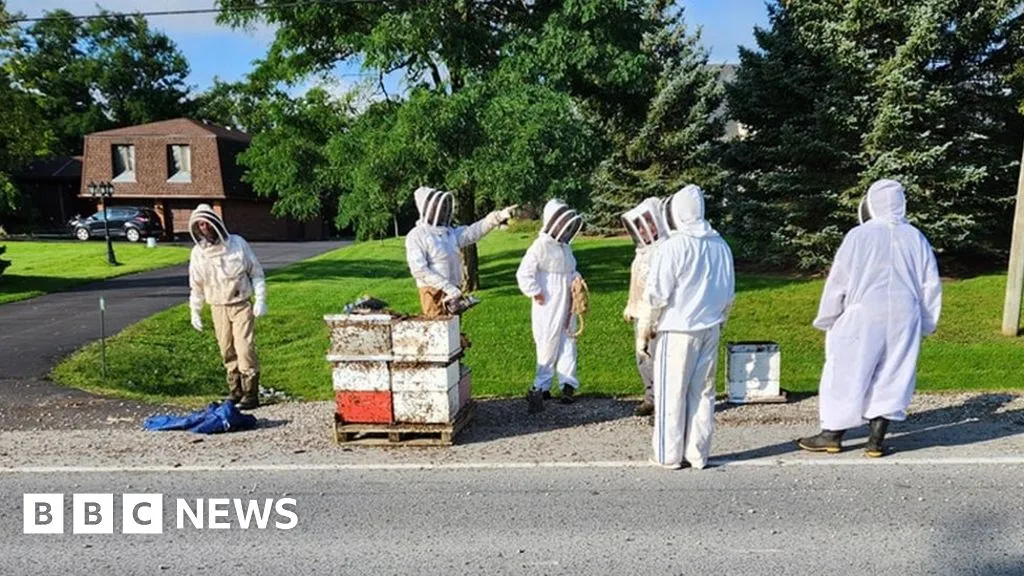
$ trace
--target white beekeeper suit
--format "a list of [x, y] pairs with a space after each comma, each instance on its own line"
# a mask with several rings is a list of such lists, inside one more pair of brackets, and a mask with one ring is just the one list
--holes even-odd
[[941, 310], [941, 286], [936, 260], [931, 246], [923, 234], [906, 220], [905, 190], [901, 184], [892, 180], [880, 180], [871, 185], [861, 207], [861, 224], [847, 234], [838, 251], [826, 282], [814, 326], [826, 332], [826, 357], [820, 384], [820, 416], [822, 435], [799, 440], [802, 448], [817, 451], [839, 452], [842, 431], [871, 421], [871, 436], [867, 448], [869, 456], [882, 456], [881, 444], [888, 421], [903, 421], [916, 385], [916, 367], [922, 339], [936, 330]]
[[710, 455], [715, 393], [715, 370], [717, 362], [720, 327], [725, 322], [734, 297], [735, 278], [732, 254], [728, 245], [704, 218], [704, 201], [702, 189], [690, 184], [673, 195], [665, 205], [665, 215], [671, 236], [659, 246], [652, 259], [644, 296], [650, 308], [641, 313], [636, 349], [638, 354], [645, 353], [652, 334], [657, 331], [654, 362], [655, 429], [652, 437], [653, 462], [664, 467], [678, 468], [687, 463], [698, 469], [706, 467]]
[[572, 285], [577, 276], [576, 263], [570, 244], [582, 227], [582, 217], [561, 200], [553, 199], [544, 206], [541, 232], [528, 249], [517, 271], [517, 282], [521, 292], [532, 299], [532, 329], [536, 350], [536, 376], [528, 397], [531, 412], [543, 410], [543, 399], [550, 398], [550, 390], [556, 372], [562, 389], [563, 402], [571, 402], [579, 384], [576, 372], [577, 366], [576, 319], [572, 314]]
[[[267, 314], [266, 285], [263, 269], [246, 240], [237, 235], [229, 234], [220, 216], [207, 204], [199, 204], [191, 214], [189, 224], [190, 232], [195, 243], [191, 253], [189, 271], [191, 323], [199, 332], [203, 329], [201, 313], [205, 302], [210, 304], [216, 336], [227, 375], [231, 398], [241, 409], [258, 407], [260, 368], [253, 341], [253, 319]], [[255, 305], [249, 302], [255, 295]]]
[[422, 186], [414, 192], [414, 199], [420, 218], [415, 227], [406, 237], [406, 252], [408, 265], [419, 289], [423, 316], [434, 317], [446, 314], [444, 303], [460, 297], [463, 278], [460, 249], [476, 243], [492, 230], [510, 219], [514, 215], [515, 206], [492, 212], [481, 220], [469, 226], [450, 227], [454, 209], [454, 196], [450, 193]]
[[[635, 336], [638, 336], [640, 311], [648, 306], [643, 298], [651, 258], [658, 245], [667, 237], [668, 233], [663, 214], [661, 198], [652, 197], [646, 199], [634, 208], [622, 215], [621, 220], [634, 242], [636, 248], [631, 267], [629, 292], [626, 306], [623, 312], [624, 320], [634, 324]], [[636, 354], [635, 359], [639, 373], [644, 384], [644, 400], [633, 413], [638, 416], [648, 416], [654, 413], [653, 387], [654, 383], [653, 360], [654, 353], [653, 345], [649, 345], [646, 354]]]

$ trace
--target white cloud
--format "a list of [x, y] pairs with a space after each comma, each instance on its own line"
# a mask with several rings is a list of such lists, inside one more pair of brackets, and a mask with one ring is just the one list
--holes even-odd
[[[41, 17], [47, 12], [59, 9], [67, 10], [77, 15], [89, 15], [96, 14], [102, 9], [117, 13], [156, 12], [186, 10], [204, 10], [214, 8], [217, 0], [162, 0], [158, 2], [151, 0], [8, 0], [7, 5], [10, 12], [19, 12], [30, 18]], [[155, 16], [149, 18], [150, 25], [163, 31], [173, 37], [188, 35], [209, 35], [213, 33], [231, 33], [248, 36], [263, 42], [268, 42], [274, 38], [273, 29], [265, 25], [260, 25], [251, 30], [235, 30], [216, 24], [216, 13], [199, 14]]]

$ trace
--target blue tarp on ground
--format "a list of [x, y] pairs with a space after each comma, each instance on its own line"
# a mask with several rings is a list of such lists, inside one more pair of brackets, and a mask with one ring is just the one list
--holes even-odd
[[212, 434], [255, 429], [257, 422], [257, 418], [251, 415], [241, 413], [232, 402], [215, 402], [210, 404], [204, 409], [185, 415], [157, 415], [147, 418], [143, 424], [144, 429], [152, 431], [185, 430], [199, 434]]

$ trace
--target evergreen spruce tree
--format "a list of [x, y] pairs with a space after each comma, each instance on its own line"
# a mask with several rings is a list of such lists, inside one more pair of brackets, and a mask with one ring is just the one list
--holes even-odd
[[655, 6], [656, 33], [649, 37], [644, 48], [658, 65], [654, 95], [648, 106], [645, 117], [619, 138], [611, 156], [603, 161], [594, 177], [595, 189], [590, 224], [593, 230], [604, 232], [620, 232], [619, 215], [648, 196], [666, 196], [688, 183], [697, 183], [713, 194], [722, 174], [715, 161], [715, 152], [723, 132], [723, 118], [716, 114], [722, 105], [724, 92], [719, 82], [717, 68], [708, 65], [708, 54], [699, 44], [699, 34], [688, 34], [681, 10]]

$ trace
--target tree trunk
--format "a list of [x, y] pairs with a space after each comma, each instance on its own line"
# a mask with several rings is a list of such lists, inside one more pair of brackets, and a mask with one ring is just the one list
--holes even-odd
[[397, 215], [397, 211], [393, 213], [393, 216], [394, 237], [399, 237], [399, 227]]
[[[479, 289], [478, 255], [476, 244], [462, 248], [463, 280], [462, 292], [469, 293]], [[475, 194], [471, 186], [467, 184], [460, 193], [458, 198], [460, 220], [462, 225], [471, 225], [475, 220]]]

